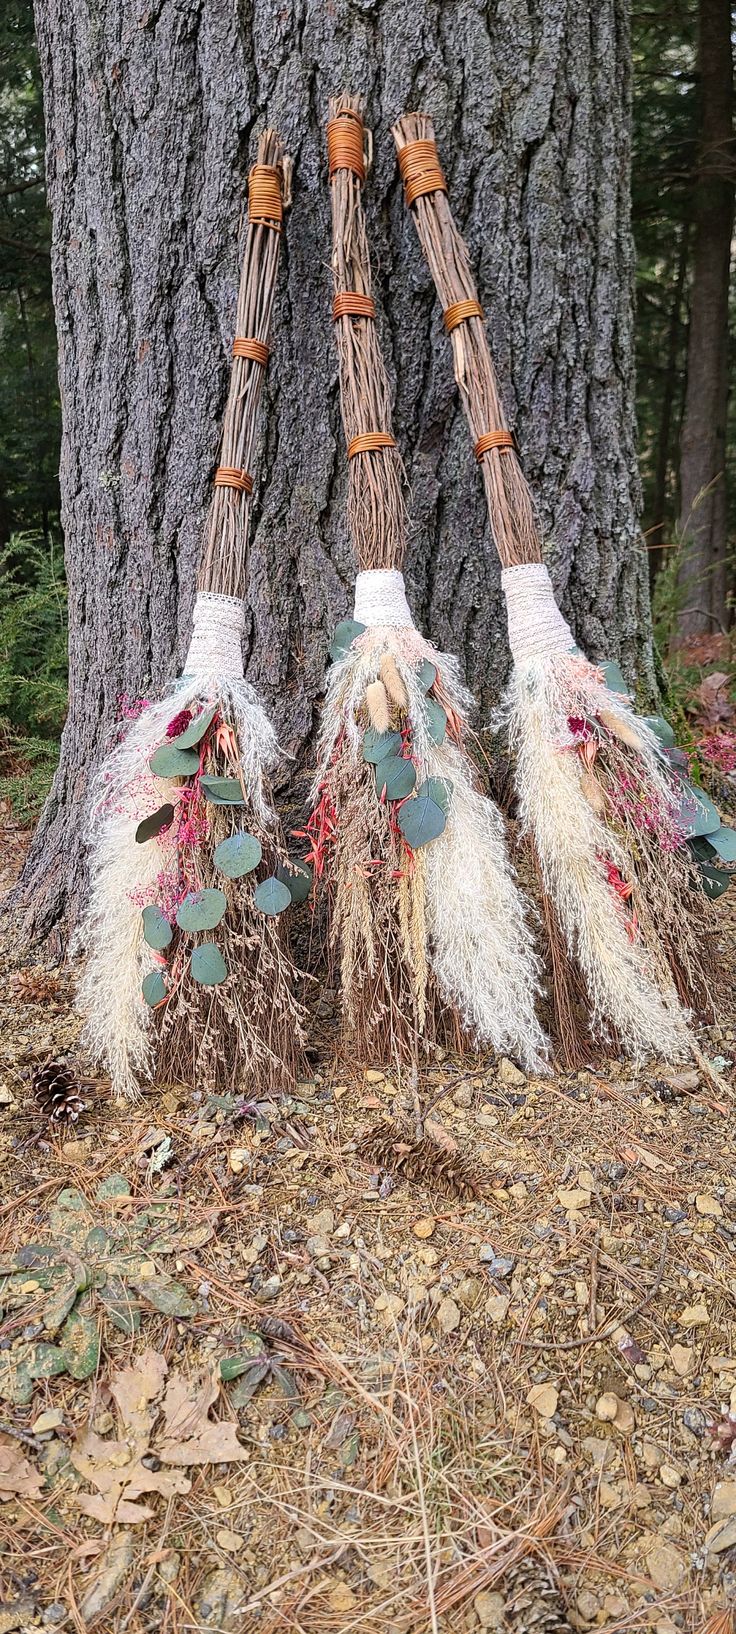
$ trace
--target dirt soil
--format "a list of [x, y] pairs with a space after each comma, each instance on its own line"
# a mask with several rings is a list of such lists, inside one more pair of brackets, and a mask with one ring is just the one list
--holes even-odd
[[[32, 1072], [51, 1055], [81, 1067], [69, 972], [24, 964], [11, 950], [0, 1008], [0, 1634], [38, 1627], [180, 1634], [193, 1629], [283, 1634], [559, 1633], [565, 1629], [735, 1634], [730, 1607], [736, 1593], [736, 1194], [732, 1012], [700, 1038], [725, 1083], [718, 1089], [695, 1068], [634, 1070], [613, 1062], [537, 1082], [506, 1061], [437, 1059], [422, 1076], [425, 1141], [416, 1149], [411, 1101], [381, 1063], [356, 1075], [335, 1052], [334, 999], [322, 994], [311, 1076], [288, 1098], [277, 1083], [260, 1102], [158, 1086], [131, 1110], [114, 1104], [99, 1081], [81, 1089], [90, 1106], [75, 1125], [54, 1130], [32, 1096]], [[721, 910], [723, 968], [736, 966], [736, 902]]]

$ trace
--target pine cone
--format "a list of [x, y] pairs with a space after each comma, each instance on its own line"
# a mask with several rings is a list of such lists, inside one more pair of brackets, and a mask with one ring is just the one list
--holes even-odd
[[506, 1625], [510, 1634], [573, 1634], [563, 1606], [558, 1587], [548, 1568], [535, 1556], [525, 1556], [512, 1571], [503, 1587], [506, 1600], [505, 1611]]
[[53, 1060], [45, 1063], [35, 1071], [32, 1081], [33, 1092], [43, 1113], [54, 1123], [75, 1123], [88, 1106], [88, 1102], [82, 1097], [80, 1085], [73, 1069], [66, 1062]]
[[404, 1180], [439, 1190], [461, 1199], [473, 1199], [480, 1194], [481, 1188], [479, 1176], [472, 1163], [456, 1150], [449, 1151], [427, 1132], [419, 1142], [409, 1130], [394, 1123], [386, 1123], [369, 1129], [359, 1142], [358, 1152], [361, 1157]]
[[57, 998], [59, 993], [59, 980], [57, 976], [41, 967], [29, 967], [16, 972], [10, 982], [11, 992], [23, 1002], [32, 1003], [45, 1003]]

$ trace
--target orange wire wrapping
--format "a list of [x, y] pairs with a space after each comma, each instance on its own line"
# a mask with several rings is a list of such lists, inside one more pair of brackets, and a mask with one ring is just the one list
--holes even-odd
[[448, 335], [461, 323], [473, 317], [483, 319], [483, 311], [478, 301], [474, 299], [465, 299], [452, 304], [445, 309], [443, 313], [444, 324]]
[[407, 143], [398, 153], [399, 167], [404, 184], [407, 205], [411, 206], [417, 198], [425, 194], [437, 191], [447, 192], [445, 177], [440, 164], [437, 146], [434, 140], [418, 139]]
[[330, 177], [339, 169], [347, 169], [353, 172], [361, 182], [365, 182], [364, 129], [362, 120], [355, 114], [342, 114], [327, 122], [327, 135], [328, 165]]
[[386, 432], [369, 432], [353, 437], [349, 442], [347, 452], [349, 460], [359, 454], [372, 452], [387, 448], [396, 447], [395, 438]]
[[233, 356], [248, 359], [260, 364], [264, 369], [267, 364], [270, 350], [268, 345], [252, 337], [236, 337], [233, 342]]
[[279, 171], [273, 166], [256, 164], [252, 167], [249, 177], [248, 212], [250, 223], [264, 225], [277, 231], [281, 230], [283, 211], [281, 184]]
[[343, 316], [360, 317], [375, 319], [376, 315], [375, 303], [370, 296], [354, 291], [344, 291], [335, 295], [333, 300], [332, 311], [333, 320], [336, 321]]
[[484, 433], [476, 442], [474, 448], [476, 459], [480, 463], [485, 453], [496, 449], [503, 453], [514, 448], [514, 438], [511, 432], [504, 430], [497, 430]]
[[221, 466], [217, 468], [214, 478], [214, 487], [226, 487], [250, 494], [253, 487], [253, 480], [251, 475], [245, 471], [237, 468]]

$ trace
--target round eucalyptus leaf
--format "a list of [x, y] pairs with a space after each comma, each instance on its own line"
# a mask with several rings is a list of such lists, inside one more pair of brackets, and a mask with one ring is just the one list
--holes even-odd
[[158, 777], [166, 779], [191, 777], [199, 769], [199, 754], [195, 751], [181, 750], [171, 744], [163, 744], [155, 751], [149, 762], [150, 770]]
[[246, 875], [259, 865], [262, 855], [262, 846], [256, 837], [246, 832], [240, 832], [220, 841], [213, 854], [214, 863], [227, 878], [236, 879]]
[[402, 743], [401, 733], [391, 732], [379, 733], [374, 727], [369, 727], [364, 734], [362, 752], [364, 760], [369, 763], [376, 765], [388, 755], [395, 755], [399, 753]]
[[149, 946], [158, 951], [163, 951], [171, 943], [173, 932], [170, 922], [160, 910], [154, 905], [150, 905], [142, 910], [143, 931], [144, 939]]
[[678, 746], [670, 748], [664, 747], [663, 755], [680, 780], [689, 776], [690, 764], [688, 755]]
[[366, 626], [358, 621], [347, 619], [337, 624], [329, 651], [330, 658], [335, 662], [343, 657], [348, 650], [354, 639], [365, 631]]
[[685, 837], [689, 839], [698, 836], [709, 836], [721, 827], [720, 817], [715, 807], [703, 790], [685, 782], [680, 809], [680, 820]]
[[157, 971], [151, 971], [144, 978], [142, 984], [142, 995], [147, 1004], [152, 1008], [163, 1002], [167, 997], [167, 988], [162, 975]]
[[734, 876], [729, 872], [706, 864], [701, 866], [702, 885], [705, 893], [711, 900], [717, 900], [728, 888]]
[[736, 830], [726, 825], [722, 825], [718, 830], [708, 835], [708, 842], [722, 862], [730, 864], [736, 863]]
[[208, 801], [215, 804], [244, 804], [242, 786], [237, 778], [220, 777], [213, 775], [205, 775], [200, 778], [200, 785]]
[[401, 807], [398, 813], [398, 823], [405, 840], [412, 850], [416, 850], [438, 837], [446, 827], [446, 816], [444, 810], [434, 799], [427, 795], [418, 795], [415, 799], [407, 800]]
[[648, 726], [658, 740], [662, 747], [668, 749], [674, 749], [676, 742], [674, 730], [669, 723], [660, 715], [643, 717], [644, 724]]
[[403, 799], [412, 793], [416, 782], [416, 772], [412, 761], [394, 756], [385, 757], [375, 768], [376, 786], [379, 799], [385, 797], [391, 801]]
[[182, 749], [190, 749], [199, 744], [212, 722], [217, 712], [217, 705], [204, 711], [194, 718], [181, 734], [177, 735], [174, 741], [177, 748]]
[[433, 800], [442, 810], [446, 814], [448, 813], [452, 797], [453, 785], [450, 779], [434, 777], [427, 780], [417, 787], [417, 797], [426, 796]]
[[425, 700], [425, 717], [430, 738], [438, 747], [444, 740], [447, 727], [447, 715], [443, 707], [434, 698], [428, 697]]
[[193, 950], [190, 960], [190, 971], [193, 979], [203, 986], [216, 985], [225, 979], [228, 973], [225, 961], [218, 947], [213, 943], [202, 943]]
[[713, 846], [708, 839], [702, 836], [697, 836], [692, 838], [687, 842], [689, 849], [696, 860], [700, 863], [712, 863], [716, 862], [717, 854]]
[[437, 672], [436, 668], [429, 660], [425, 658], [421, 662], [418, 668], [417, 675], [418, 684], [425, 693], [429, 693], [437, 678]]
[[304, 902], [308, 897], [311, 890], [313, 877], [311, 868], [303, 862], [290, 859], [289, 865], [279, 864], [276, 871], [276, 878], [288, 889], [292, 903], [296, 905]]
[[616, 661], [608, 661], [597, 666], [602, 671], [606, 684], [611, 691], [621, 695], [630, 696], [630, 690], [619, 665]]
[[269, 916], [276, 916], [291, 905], [292, 899], [290, 890], [277, 876], [270, 876], [259, 884], [254, 894], [254, 901], [257, 907], [265, 914]]
[[177, 911], [176, 920], [180, 928], [186, 932], [193, 933], [213, 929], [221, 920], [227, 908], [227, 900], [223, 892], [217, 889], [207, 888], [187, 895]]
[[140, 822], [135, 833], [135, 839], [137, 843], [142, 844], [155, 837], [164, 829], [170, 825], [174, 817], [174, 806], [170, 803], [165, 803], [156, 811]]

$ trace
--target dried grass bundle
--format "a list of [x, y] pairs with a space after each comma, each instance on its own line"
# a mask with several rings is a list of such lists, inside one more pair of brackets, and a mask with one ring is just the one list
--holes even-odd
[[704, 892], [713, 897], [728, 884], [727, 865], [736, 861], [736, 836], [722, 828], [716, 809], [682, 776], [688, 767], [665, 720], [636, 716], [616, 665], [594, 666], [580, 653], [554, 599], [530, 495], [505, 418], [466, 247], [453, 220], [430, 119], [420, 114], [401, 118], [393, 130], [407, 198], [444, 313], [460, 395], [482, 473], [493, 535], [501, 562], [514, 668], [501, 713], [516, 760], [515, 785], [522, 826], [532, 841], [543, 894], [543, 915], [549, 939], [558, 1025], [567, 1059], [578, 1060], [582, 1046], [575, 993], [583, 975], [592, 1031], [635, 1056], [653, 1053], [676, 1060], [696, 1051], [684, 1005], [709, 1006], [711, 908]]
[[273, 1087], [295, 1076], [303, 1035], [301, 1007], [295, 995], [295, 974], [276, 915], [309, 890], [309, 871], [289, 863], [268, 782], [280, 758], [275, 733], [255, 692], [243, 677], [242, 645], [253, 457], [280, 250], [283, 206], [291, 168], [275, 131], [262, 135], [249, 186], [249, 223], [241, 278], [229, 394], [198, 582], [193, 634], [184, 674], [157, 703], [141, 700], [130, 712], [123, 734], [97, 773], [90, 836], [91, 896], [78, 942], [88, 955], [79, 987], [87, 1044], [107, 1065], [115, 1094], [134, 1097], [140, 1080], [153, 1072], [215, 1087]]
[[337, 629], [318, 748], [318, 767], [309, 822], [310, 860], [329, 904], [331, 944], [339, 960], [346, 1027], [361, 1056], [415, 1063], [419, 1041], [436, 1039], [440, 1007], [459, 1020], [467, 1037], [520, 1057], [527, 1066], [539, 1066], [546, 1045], [534, 1008], [539, 973], [523, 902], [509, 864], [501, 815], [479, 790], [466, 743], [467, 719], [474, 702], [462, 683], [456, 658], [437, 652], [416, 630], [406, 599], [402, 574], [407, 524], [402, 463], [391, 431], [390, 388], [377, 336], [362, 194], [366, 168], [366, 144], [360, 103], [345, 96], [331, 104], [328, 136], [333, 222], [334, 316], [339, 358], [342, 414], [349, 459], [349, 517], [358, 568], [354, 615]]

